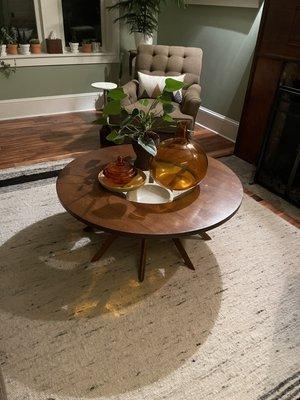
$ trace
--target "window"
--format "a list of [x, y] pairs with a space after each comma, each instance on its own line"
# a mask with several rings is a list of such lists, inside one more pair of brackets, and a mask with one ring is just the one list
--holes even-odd
[[101, 5], [99, 0], [62, 0], [63, 21], [64, 27], [65, 43], [67, 47], [70, 41], [82, 43], [83, 40], [91, 40], [99, 42], [102, 42], [101, 21]]
[[1, 11], [0, 16], [0, 25], [5, 26], [11, 26], [16, 28], [21, 36], [27, 39], [34, 36], [37, 37], [37, 28], [36, 21], [34, 4], [34, 0], [0, 0]]
[[[90, 63], [113, 63], [118, 62], [119, 48], [119, 24], [114, 22], [118, 15], [116, 12], [108, 12], [107, 7], [114, 4], [114, 0], [0, 0], [0, 25], [14, 25], [26, 31], [26, 35], [38, 37], [45, 49], [45, 39], [49, 37], [50, 33], [54, 31], [57, 38], [62, 39], [64, 50], [64, 54], [46, 54], [46, 51], [40, 55], [28, 55], [4, 56], [8, 59], [13, 59], [17, 66], [56, 65], [60, 65]], [[93, 40], [101, 43], [100, 52], [94, 53], [85, 53], [71, 54], [69, 47], [69, 42], [75, 39], [81, 43], [85, 39]]]

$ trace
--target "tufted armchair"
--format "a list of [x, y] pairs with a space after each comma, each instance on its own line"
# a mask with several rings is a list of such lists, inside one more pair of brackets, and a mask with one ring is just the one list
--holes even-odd
[[[198, 48], [173, 46], [153, 45], [139, 45], [135, 70], [135, 79], [138, 71], [150, 75], [173, 76], [185, 74], [185, 79], [186, 89], [183, 90], [183, 100], [181, 104], [173, 102], [174, 110], [171, 116], [176, 120], [188, 120], [191, 129], [193, 129], [201, 101], [200, 96], [201, 88], [199, 84], [200, 76], [202, 65], [202, 50]], [[135, 108], [144, 108], [138, 101], [138, 80], [134, 79], [123, 86], [124, 91], [128, 96], [123, 102], [123, 104], [129, 112]], [[171, 128], [160, 121], [160, 126], [163, 131], [167, 131]]]
[[[157, 45], [139, 45], [135, 69], [135, 79], [129, 82], [123, 86], [124, 91], [127, 95], [127, 98], [123, 100], [123, 105], [129, 112], [136, 108], [147, 110], [150, 106], [152, 102], [150, 98], [148, 107], [142, 106], [138, 101], [138, 90], [139, 86], [138, 77], [138, 71], [149, 75], [170, 76], [177, 76], [185, 73], [185, 81], [186, 87], [183, 91], [183, 100], [181, 104], [173, 102], [174, 111], [170, 114], [174, 120], [188, 120], [190, 129], [193, 129], [201, 101], [200, 96], [201, 88], [199, 83], [202, 65], [202, 50], [199, 48]], [[161, 120], [157, 120], [154, 129], [161, 136], [168, 137], [174, 133], [174, 128]], [[110, 131], [103, 127], [100, 137], [100, 142], [102, 146], [111, 145], [111, 142], [107, 142], [105, 138]], [[161, 112], [158, 108], [157, 113]]]

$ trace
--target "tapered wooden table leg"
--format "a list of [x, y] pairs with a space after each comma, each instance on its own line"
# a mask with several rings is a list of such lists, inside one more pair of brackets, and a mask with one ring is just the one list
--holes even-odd
[[139, 262], [138, 271], [138, 278], [140, 282], [143, 282], [145, 273], [146, 257], [146, 250], [147, 248], [146, 243], [146, 239], [142, 239], [141, 242], [141, 249]]
[[99, 260], [104, 254], [112, 244], [118, 237], [118, 235], [111, 235], [104, 241], [101, 247], [97, 253], [95, 254], [91, 260], [91, 262], [95, 262]]
[[206, 241], [211, 240], [211, 238], [206, 232], [203, 232], [199, 233], [200, 237], [204, 240]]
[[182, 244], [179, 238], [174, 238], [172, 239], [176, 246], [187, 267], [192, 270], [196, 270], [195, 269], [191, 261]]

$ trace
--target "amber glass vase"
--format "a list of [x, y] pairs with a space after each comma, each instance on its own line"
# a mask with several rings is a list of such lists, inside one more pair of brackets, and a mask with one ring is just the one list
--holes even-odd
[[159, 184], [171, 190], [185, 190], [196, 186], [206, 175], [208, 164], [207, 156], [200, 146], [189, 138], [187, 128], [187, 123], [183, 122], [179, 122], [177, 132], [175, 138], [162, 141], [157, 150], [157, 155], [151, 160], [151, 174], [154, 180]]

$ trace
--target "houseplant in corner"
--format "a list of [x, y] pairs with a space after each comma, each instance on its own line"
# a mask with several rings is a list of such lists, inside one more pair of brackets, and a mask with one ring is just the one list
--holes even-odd
[[141, 99], [139, 102], [143, 108], [134, 108], [130, 113], [122, 105], [122, 101], [127, 97], [122, 88], [113, 89], [108, 92], [108, 102], [104, 108], [102, 117], [96, 121], [98, 124], [109, 126], [111, 130], [106, 139], [116, 144], [131, 143], [136, 154], [135, 166], [140, 169], [145, 170], [149, 170], [149, 165], [152, 157], [156, 155], [159, 138], [153, 130], [154, 123], [161, 119], [169, 124], [174, 123], [173, 119], [170, 115], [174, 108], [172, 104], [172, 99], [173, 93], [181, 89], [185, 84], [171, 78], [167, 78], [163, 92], [151, 103], [148, 99]]
[[[168, 0], [119, 0], [117, 3], [107, 8], [111, 11], [119, 9], [120, 15], [115, 21], [122, 21], [129, 26], [130, 32], [135, 34], [136, 47], [140, 44], [153, 44], [153, 35], [158, 27], [158, 16], [162, 6], [167, 4]], [[172, 0], [176, 2], [179, 7], [185, 6], [185, 0]]]

